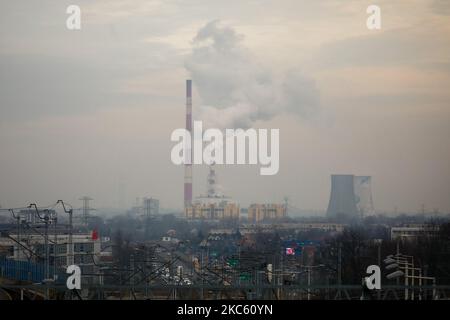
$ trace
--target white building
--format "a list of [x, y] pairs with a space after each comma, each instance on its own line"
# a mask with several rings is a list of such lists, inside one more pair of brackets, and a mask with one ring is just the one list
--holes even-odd
[[[70, 243], [69, 234], [56, 234], [58, 235], [49, 234], [48, 241], [49, 267], [55, 267], [63, 271], [69, 265], [74, 264], [80, 267], [83, 275], [92, 275], [97, 272], [96, 264], [100, 261], [101, 243], [100, 239], [89, 233], [82, 234], [72, 234], [72, 243]], [[9, 238], [1, 238], [0, 244], [4, 247], [8, 246], [12, 247], [10, 251], [14, 254], [9, 257], [15, 260], [39, 262], [42, 263], [46, 258], [45, 237], [41, 234], [27, 234], [21, 235], [20, 240], [21, 245], [19, 245], [19, 240], [16, 234], [11, 234]]]
[[391, 240], [414, 240], [420, 237], [426, 237], [435, 236], [439, 231], [439, 226], [425, 225], [407, 225], [409, 226], [393, 227], [391, 229]]

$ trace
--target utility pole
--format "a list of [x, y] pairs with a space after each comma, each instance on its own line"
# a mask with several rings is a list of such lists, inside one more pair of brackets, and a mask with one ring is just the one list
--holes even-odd
[[68, 254], [67, 265], [71, 265], [74, 263], [73, 246], [73, 210], [71, 207], [68, 211], [63, 200], [58, 200], [57, 203], [61, 203], [62, 207], [63, 205], [64, 212], [69, 214], [69, 247]]
[[278, 279], [279, 277], [279, 282], [280, 288], [279, 286], [278, 300], [280, 300], [282, 299], [283, 289], [283, 282], [284, 268], [283, 261], [284, 255], [284, 251], [282, 248], [280, 258], [280, 266], [281, 274], [280, 272]]
[[152, 208], [153, 200], [152, 198], [144, 198], [144, 203], [145, 221], [145, 238], [148, 239], [150, 226], [150, 220], [152, 212]]
[[49, 258], [50, 254], [48, 242], [48, 230], [49, 216], [49, 212], [46, 208], [46, 210], [44, 210], [44, 214], [45, 230], [45, 249], [46, 261], [45, 278], [48, 279], [49, 279]]
[[340, 301], [341, 297], [341, 293], [342, 277], [342, 243], [339, 243], [338, 248], [338, 287], [339, 285], [338, 292], [338, 298]]
[[[399, 239], [397, 239], [396, 248], [396, 254], [397, 260], [397, 264], [399, 264], [400, 248], [400, 243]], [[397, 278], [397, 286], [401, 285], [400, 284], [400, 280], [401, 279]]]
[[131, 272], [130, 283], [131, 287], [130, 294], [130, 301], [132, 297], [132, 292], [134, 292], [134, 271], [135, 273], [134, 253], [132, 253], [130, 259], [130, 266]]
[[45, 261], [45, 283], [47, 287], [45, 291], [46, 291], [46, 295], [45, 299], [48, 300], [49, 298], [49, 290], [48, 286], [49, 274], [49, 253], [48, 238], [48, 234], [49, 214], [50, 216], [49, 211], [48, 209], [44, 209], [44, 216], [42, 217], [39, 212], [39, 210], [36, 204], [31, 204], [27, 207], [31, 208], [34, 207], [36, 211], [36, 213], [40, 220], [43, 220], [45, 225], [44, 241], [45, 255], [46, 256]]
[[204, 286], [204, 282], [203, 265], [203, 260], [204, 250], [202, 247], [201, 253], [200, 272], [202, 284], [200, 294], [200, 299], [203, 300], [204, 298], [204, 289], [203, 291]]
[[21, 246], [20, 225], [21, 227], [20, 213], [16, 216], [13, 209], [9, 209], [14, 219], [15, 218], [17, 221], [17, 240], [19, 244], [17, 248], [16, 270], [16, 279], [20, 278], [19, 277], [19, 267], [21, 256]]
[[54, 238], [53, 251], [53, 255], [54, 259], [53, 264], [54, 269], [53, 272], [53, 277], [54, 281], [56, 281], [56, 277], [57, 261], [57, 247], [58, 249], [57, 240], [57, 220], [56, 211], [52, 220], [54, 224]]
[[[382, 240], [379, 240], [378, 245], [378, 266], [381, 266], [381, 246]], [[380, 300], [381, 298], [381, 293], [380, 291], [382, 290], [377, 290], [377, 299]]]
[[[149, 266], [149, 248], [148, 246], [144, 246], [145, 258], [145, 268], [146, 272], [148, 272]], [[145, 296], [148, 300], [148, 286], [150, 281], [149, 279], [145, 279]]]
[[289, 216], [288, 215], [289, 199], [286, 195], [284, 198], [285, 213], [285, 217]]
[[83, 201], [82, 214], [83, 223], [86, 227], [88, 224], [88, 220], [90, 211], [93, 210], [89, 205], [89, 201], [93, 200], [93, 199], [87, 196], [85, 196], [79, 199], [79, 200]]
[[308, 285], [307, 300], [309, 301], [311, 296], [310, 292], [311, 280], [311, 272], [312, 268], [310, 266], [308, 269]]

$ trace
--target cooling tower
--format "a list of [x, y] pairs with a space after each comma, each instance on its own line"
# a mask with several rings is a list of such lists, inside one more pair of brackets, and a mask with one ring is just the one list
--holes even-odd
[[362, 218], [363, 217], [369, 216], [375, 214], [375, 212], [372, 198], [371, 185], [371, 176], [354, 176], [354, 183], [355, 199], [357, 208]]
[[327, 215], [329, 219], [336, 220], [354, 220], [360, 218], [358, 211], [356, 203], [354, 188], [354, 175], [331, 175], [331, 190], [330, 199], [327, 211]]

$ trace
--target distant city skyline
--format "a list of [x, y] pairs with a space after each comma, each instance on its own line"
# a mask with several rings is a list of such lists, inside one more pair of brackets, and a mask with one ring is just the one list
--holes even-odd
[[[282, 203], [285, 195], [296, 208], [325, 212], [330, 198], [330, 175], [347, 174], [372, 177], [373, 202], [377, 212], [421, 212], [423, 205], [427, 212], [450, 212], [450, 151], [447, 140], [450, 135], [450, 15], [447, 2], [435, 0], [395, 2], [383, 0], [377, 2], [383, 12], [381, 30], [367, 30], [366, 23], [368, 1], [310, 1], [272, 0], [241, 2], [121, 0], [109, 2], [77, 1], [82, 13], [82, 30], [71, 31], [66, 28], [66, 8], [73, 2], [44, 0], [37, 2], [19, 0], [0, 3], [0, 204], [3, 208], [23, 206], [33, 202], [46, 206], [61, 199], [81, 208], [80, 196], [88, 195], [94, 199], [92, 206], [98, 208], [126, 208], [134, 204], [136, 198], [148, 196], [159, 199], [161, 208], [183, 209], [183, 169], [170, 161], [170, 132], [185, 125], [185, 80], [193, 79], [193, 119], [203, 121], [213, 127], [280, 128], [280, 163], [278, 175], [261, 176], [256, 165], [235, 166], [217, 165], [216, 170], [225, 193], [244, 206], [254, 203]], [[205, 193], [208, 166], [193, 167], [193, 197]]]

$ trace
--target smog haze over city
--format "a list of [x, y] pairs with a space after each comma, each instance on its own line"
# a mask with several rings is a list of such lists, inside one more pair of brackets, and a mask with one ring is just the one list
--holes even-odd
[[[269, 317], [281, 315], [285, 300], [303, 301], [295, 306], [315, 308], [307, 301], [354, 300], [379, 300], [414, 301], [407, 309], [412, 312], [425, 301], [450, 299], [450, 2], [446, 0], [324, 0], [318, 1], [296, 0], [57, 0], [1, 0], [0, 13], [0, 309], [8, 305], [4, 300], [152, 300], [152, 313], [171, 318]], [[104, 309], [131, 312], [117, 303]]]
[[[0, 203], [4, 207], [22, 206], [30, 200], [48, 204], [61, 197], [75, 204], [80, 195], [89, 194], [99, 208], [126, 208], [134, 204], [137, 197], [157, 196], [165, 208], [182, 210], [183, 168], [170, 162], [171, 131], [184, 126], [184, 82], [188, 78], [193, 80], [193, 117], [215, 127], [245, 128], [249, 127], [280, 128], [280, 170], [276, 176], [259, 176], [257, 166], [218, 166], [221, 186], [227, 194], [245, 205], [263, 200], [280, 202], [286, 195], [297, 208], [322, 212], [326, 210], [330, 189], [330, 174], [339, 173], [373, 176], [373, 194], [379, 211], [420, 212], [423, 204], [426, 210], [450, 211], [449, 124], [450, 47], [449, 12], [446, 1], [378, 1], [384, 7], [380, 31], [369, 30], [366, 26], [368, 1], [120, 1], [77, 1], [82, 8], [82, 29], [76, 32], [67, 31], [65, 10], [71, 1], [1, 1], [1, 112], [0, 141], [2, 149]], [[205, 193], [206, 166], [194, 166], [194, 193]]]

